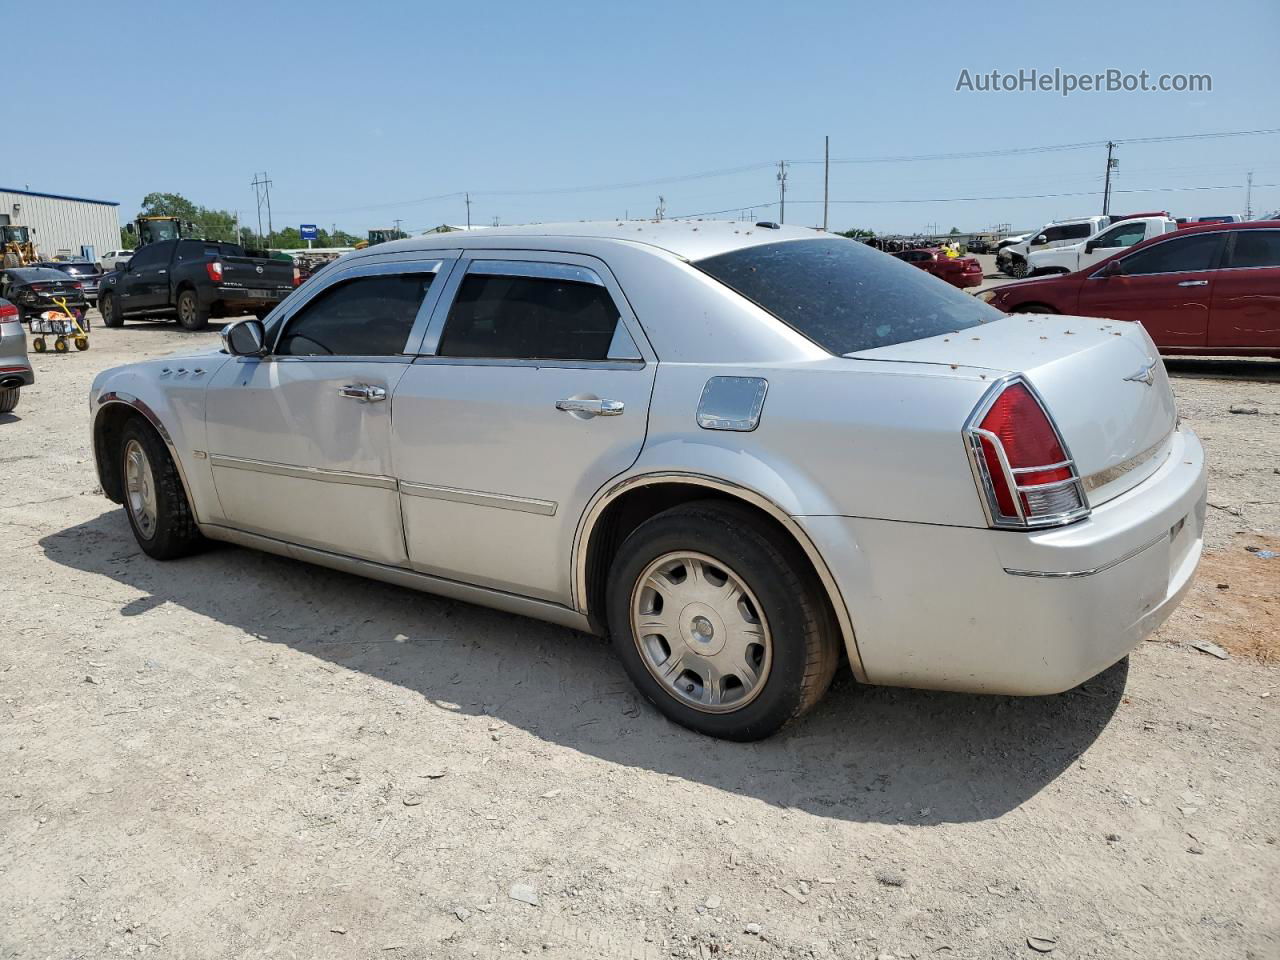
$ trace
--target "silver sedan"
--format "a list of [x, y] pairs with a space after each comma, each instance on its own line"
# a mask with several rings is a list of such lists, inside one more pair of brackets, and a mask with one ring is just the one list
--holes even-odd
[[20, 399], [21, 387], [34, 384], [34, 374], [28, 358], [26, 332], [23, 327], [19, 308], [7, 300], [0, 298], [0, 414], [8, 414], [16, 408]]
[[855, 242], [799, 228], [703, 221], [582, 223], [421, 236], [347, 255], [300, 287], [263, 322], [245, 319], [223, 329], [223, 350], [131, 364], [101, 373], [89, 397], [100, 485], [124, 510], [141, 547], [155, 559], [179, 558], [214, 538], [608, 635], [638, 689], [672, 720], [714, 736], [764, 738], [820, 701], [843, 656], [859, 682], [978, 692], [1041, 694], [1066, 690], [1119, 660], [1174, 610], [1201, 555], [1206, 474], [1199, 440], [1180, 424], [1161, 360], [1140, 325], [1069, 317], [1006, 316], [909, 265]]

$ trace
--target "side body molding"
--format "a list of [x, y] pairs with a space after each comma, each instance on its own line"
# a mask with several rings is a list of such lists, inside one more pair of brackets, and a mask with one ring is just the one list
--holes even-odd
[[583, 515], [574, 542], [572, 581], [574, 606], [581, 614], [588, 614], [589, 601], [587, 586], [588, 549], [595, 526], [607, 507], [621, 496], [637, 488], [657, 484], [680, 484], [704, 487], [732, 496], [766, 512], [789, 532], [811, 562], [831, 603], [854, 675], [860, 682], [866, 682], [866, 676], [858, 650], [852, 622], [837, 583], [819, 552], [806, 533], [785, 510], [772, 500], [748, 488], [725, 480], [691, 472], [669, 471], [637, 475], [619, 481], [597, 494]]

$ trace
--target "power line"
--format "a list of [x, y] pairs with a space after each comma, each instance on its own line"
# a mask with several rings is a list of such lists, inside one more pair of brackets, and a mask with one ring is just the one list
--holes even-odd
[[[867, 164], [964, 160], [1103, 148], [1110, 143], [1116, 145], [1189, 141], [1280, 134], [1280, 127], [1249, 130], [1091, 141], [976, 151], [911, 155], [889, 155], [830, 159], [830, 164]], [[499, 190], [469, 191], [470, 196], [502, 196], [506, 197], [563, 195], [628, 189], [729, 176], [777, 167], [779, 161], [762, 161], [713, 170], [646, 179], [611, 183], [526, 190]], [[446, 193], [406, 200], [383, 202], [339, 209], [329, 209], [329, 213], [351, 213], [425, 203], [468, 196], [466, 191], [454, 191]], [[794, 164], [823, 164], [828, 162], [825, 158], [784, 161], [788, 166]], [[285, 211], [289, 213], [300, 213], [304, 211]]]

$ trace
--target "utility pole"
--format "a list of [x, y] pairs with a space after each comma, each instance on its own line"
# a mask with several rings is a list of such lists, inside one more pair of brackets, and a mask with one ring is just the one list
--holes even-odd
[[466, 226], [469, 231], [471, 228], [471, 202], [469, 196], [469, 192], [464, 194], [465, 198], [466, 214]]
[[1104, 189], [1104, 196], [1102, 214], [1105, 216], [1109, 214], [1109, 208], [1111, 192], [1111, 183], [1113, 170], [1118, 169], [1118, 159], [1113, 157], [1113, 152], [1116, 145], [1113, 141], [1108, 141], [1107, 146], [1107, 156]]
[[825, 233], [828, 229], [829, 180], [829, 135], [824, 137], [824, 190], [823, 213], [823, 230]]
[[[261, 174], [255, 173], [251, 185], [254, 189], [257, 209], [258, 231], [259, 238], [263, 240], [263, 246], [268, 246], [262, 227], [262, 209], [264, 201], [264, 190], [269, 186], [270, 182], [265, 172]], [[269, 197], [268, 193], [268, 221], [270, 224]]]
[[665, 197], [661, 195], [658, 198], [658, 204], [654, 214], [657, 221], [662, 221], [665, 215], [666, 207]]
[[787, 173], [787, 164], [784, 160], [779, 162], [779, 170], [776, 176], [779, 186], [780, 194], [779, 209], [779, 224], [785, 223], [785, 200]]
[[1252, 220], [1251, 196], [1253, 176], [1253, 172], [1249, 171], [1247, 175], [1245, 221]]
[[400, 218], [393, 219], [393, 228], [394, 232], [397, 236], [401, 233], [400, 228], [400, 224], [404, 221]]

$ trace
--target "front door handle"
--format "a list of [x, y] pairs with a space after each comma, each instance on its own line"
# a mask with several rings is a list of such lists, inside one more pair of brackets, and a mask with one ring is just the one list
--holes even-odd
[[365, 403], [383, 401], [386, 397], [386, 392], [384, 388], [368, 384], [348, 384], [339, 388], [338, 393], [344, 397], [358, 400]]
[[1207, 286], [1210, 282], [1207, 280], [1188, 280], [1177, 283], [1179, 287], [1192, 287]]
[[586, 417], [603, 416], [617, 416], [623, 414], [625, 407], [625, 402], [605, 399], [583, 399], [569, 398], [556, 401], [555, 406], [557, 410], [582, 415]]

